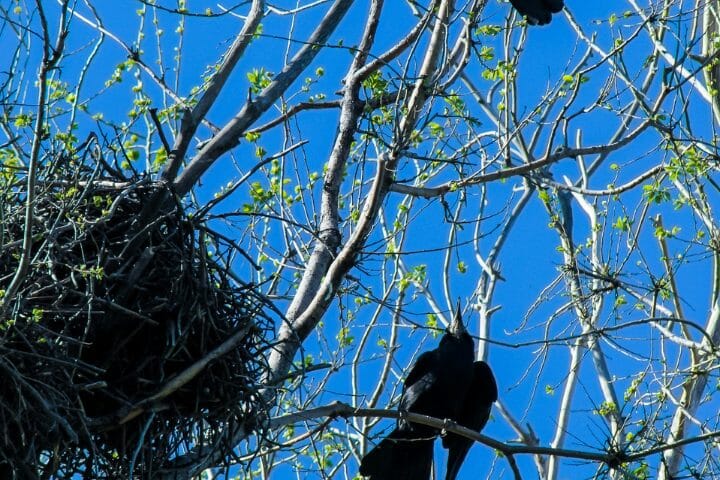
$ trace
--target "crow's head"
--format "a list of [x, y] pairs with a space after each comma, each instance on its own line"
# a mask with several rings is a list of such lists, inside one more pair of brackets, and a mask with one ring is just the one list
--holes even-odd
[[463, 322], [461, 311], [460, 299], [458, 300], [455, 313], [453, 320], [448, 327], [447, 330], [448, 333], [456, 337], [460, 337], [464, 334], [467, 335], [467, 331]]
[[474, 355], [474, 342], [472, 338], [469, 334], [463, 322], [460, 305], [460, 301], [458, 301], [453, 320], [448, 326], [445, 334], [440, 341], [439, 350], [441, 356], [446, 356], [456, 364], [461, 365], [466, 365], [468, 374], [470, 374]]

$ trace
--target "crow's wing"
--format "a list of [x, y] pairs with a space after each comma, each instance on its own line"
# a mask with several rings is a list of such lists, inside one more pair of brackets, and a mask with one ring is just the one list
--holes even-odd
[[498, 387], [493, 373], [489, 365], [483, 361], [476, 361], [473, 365], [473, 384], [477, 388], [482, 385], [479, 397], [483, 403], [490, 405], [498, 400]]
[[423, 353], [419, 356], [408, 374], [404, 384], [400, 405], [400, 410], [413, 411], [419, 400], [422, 395], [432, 388], [436, 381], [438, 367], [437, 350], [432, 350]]

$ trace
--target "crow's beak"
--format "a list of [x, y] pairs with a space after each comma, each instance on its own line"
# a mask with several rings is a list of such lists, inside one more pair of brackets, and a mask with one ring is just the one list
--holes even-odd
[[460, 300], [458, 300], [455, 313], [454, 318], [450, 325], [448, 327], [448, 332], [453, 335], [456, 336], [466, 332], [466, 329], [463, 323], [461, 312]]

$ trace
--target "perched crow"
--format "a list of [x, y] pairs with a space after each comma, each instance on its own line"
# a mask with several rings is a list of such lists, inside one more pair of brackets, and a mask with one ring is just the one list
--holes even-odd
[[[474, 342], [463, 326], [459, 304], [454, 319], [436, 349], [421, 354], [405, 380], [399, 410], [427, 415], [432, 417], [456, 419], [471, 383], [473, 375], [473, 358]], [[397, 427], [361, 460], [360, 474], [374, 480], [426, 480], [430, 478], [433, 461], [433, 442], [439, 432], [435, 428], [418, 424], [413, 424], [402, 418], [397, 421]]]
[[528, 21], [532, 25], [544, 25], [550, 23], [552, 18], [552, 13], [558, 13], [564, 8], [564, 0], [509, 0], [514, 8], [522, 15], [526, 16]]
[[[466, 394], [464, 402], [456, 419], [457, 423], [470, 429], [480, 432], [487, 422], [490, 414], [492, 405], [498, 398], [498, 391], [494, 376], [489, 366], [484, 361], [476, 361], [473, 366], [473, 377], [469, 388]], [[443, 440], [443, 446], [448, 449], [448, 460], [445, 480], [455, 480], [461, 466], [473, 442], [469, 439], [455, 434], [448, 434]]]

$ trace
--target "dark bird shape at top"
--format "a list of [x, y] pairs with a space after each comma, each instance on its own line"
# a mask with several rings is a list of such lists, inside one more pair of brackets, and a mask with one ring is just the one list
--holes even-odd
[[[491, 411], [492, 405], [498, 398], [498, 388], [493, 374], [488, 364], [482, 361], [476, 361], [473, 366], [473, 376], [462, 406], [456, 420], [458, 424], [475, 431], [480, 432], [487, 422]], [[443, 445], [448, 451], [448, 460], [445, 480], [455, 480], [462, 464], [474, 440], [455, 434], [449, 433], [443, 440]]]
[[552, 19], [552, 14], [560, 12], [564, 6], [564, 0], [510, 0], [511, 4], [520, 14], [525, 16], [531, 25], [545, 25], [550, 23]]
[[[459, 303], [454, 319], [443, 336], [438, 347], [419, 356], [405, 380], [399, 407], [399, 412], [412, 412], [438, 418], [447, 418], [455, 420], [460, 411], [473, 376], [473, 360], [474, 342], [464, 328]], [[435, 427], [412, 423], [401, 417], [395, 429], [363, 458], [360, 465], [360, 474], [373, 480], [426, 480], [430, 478], [433, 461], [433, 443], [439, 432]]]

